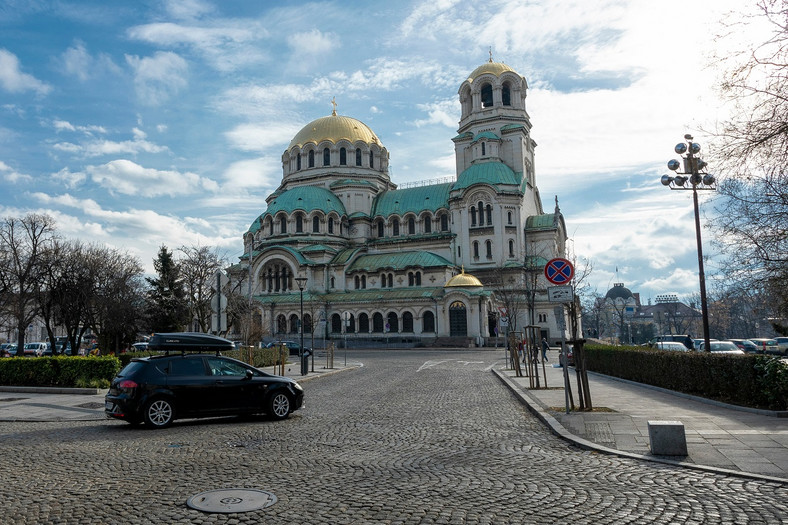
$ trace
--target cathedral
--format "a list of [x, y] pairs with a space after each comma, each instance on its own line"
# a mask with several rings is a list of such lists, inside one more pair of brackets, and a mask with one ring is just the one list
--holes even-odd
[[[466, 346], [483, 345], [508, 327], [539, 326], [536, 335], [554, 341], [561, 338], [564, 319], [556, 319], [556, 305], [548, 302], [543, 268], [548, 259], [565, 255], [566, 227], [557, 202], [552, 213], [545, 213], [536, 183], [531, 121], [526, 110], [527, 80], [506, 64], [489, 60], [471, 73], [458, 89], [462, 112], [455, 138], [456, 177], [431, 183], [426, 172], [423, 182], [397, 186], [389, 177], [389, 153], [380, 138], [362, 121], [336, 113], [312, 121], [295, 135], [282, 156], [283, 177], [280, 185], [266, 200], [267, 208], [254, 220], [243, 238], [245, 254], [231, 272], [240, 280], [262, 322], [263, 333], [276, 338], [300, 333], [302, 299], [304, 337], [368, 340], [385, 338], [428, 345], [447, 340]], [[528, 308], [505, 308], [503, 297], [527, 288], [532, 291]]]

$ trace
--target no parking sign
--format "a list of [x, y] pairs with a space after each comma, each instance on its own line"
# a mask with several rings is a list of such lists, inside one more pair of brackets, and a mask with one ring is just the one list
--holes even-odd
[[562, 258], [553, 258], [545, 266], [544, 273], [547, 280], [553, 284], [562, 285], [569, 283], [574, 275], [574, 269], [572, 264], [569, 260]]

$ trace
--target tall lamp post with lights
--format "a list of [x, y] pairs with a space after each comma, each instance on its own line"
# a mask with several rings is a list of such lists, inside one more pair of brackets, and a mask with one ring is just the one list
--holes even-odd
[[299, 320], [300, 342], [299, 357], [301, 369], [301, 376], [308, 374], [308, 357], [304, 352], [304, 343], [303, 320], [304, 311], [303, 308], [303, 293], [307, 279], [306, 277], [297, 277], [295, 278], [300, 294], [300, 315]]
[[[683, 162], [673, 159], [667, 163], [667, 167], [677, 175], [671, 176], [666, 174], [661, 177], [661, 183], [673, 190], [691, 190], [693, 194], [694, 213], [699, 271], [699, 278], [705, 348], [705, 351], [710, 352], [710, 343], [708, 313], [706, 294], [704, 266], [702, 250], [701, 231], [697, 190], [715, 190], [715, 177], [703, 171], [707, 163], [700, 158], [699, 153], [701, 148], [700, 144], [693, 142], [693, 138], [689, 133], [684, 136], [687, 143], [680, 143], [675, 146], [674, 151], [681, 156]], [[678, 171], [683, 166], [684, 171]]]

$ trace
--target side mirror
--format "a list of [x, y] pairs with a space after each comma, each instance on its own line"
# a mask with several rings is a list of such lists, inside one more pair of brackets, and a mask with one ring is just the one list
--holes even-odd
[[248, 370], [247, 368], [245, 375], [245, 379], [250, 380], [254, 377], [254, 373], [252, 370]]

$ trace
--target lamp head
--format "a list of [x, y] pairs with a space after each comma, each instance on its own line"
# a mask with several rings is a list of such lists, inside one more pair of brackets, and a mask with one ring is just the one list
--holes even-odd
[[673, 181], [673, 177], [670, 176], [666, 174], [664, 174], [661, 178], [661, 183], [665, 186], [669, 186]]
[[691, 153], [696, 154], [700, 152], [701, 148], [700, 144], [692, 142], [689, 147]]
[[669, 161], [668, 160], [667, 166], [670, 170], [675, 171], [677, 171], [680, 167], [680, 162], [677, 160], [673, 159]]
[[712, 186], [715, 182], [716, 180], [714, 176], [710, 174], [707, 174], [703, 176], [703, 184], [708, 186]]
[[678, 155], [684, 154], [687, 150], [687, 145], [684, 143], [679, 143], [675, 146], [674, 150]]
[[687, 176], [681, 176], [677, 175], [674, 179], [674, 183], [678, 186], [684, 186], [687, 180]]

